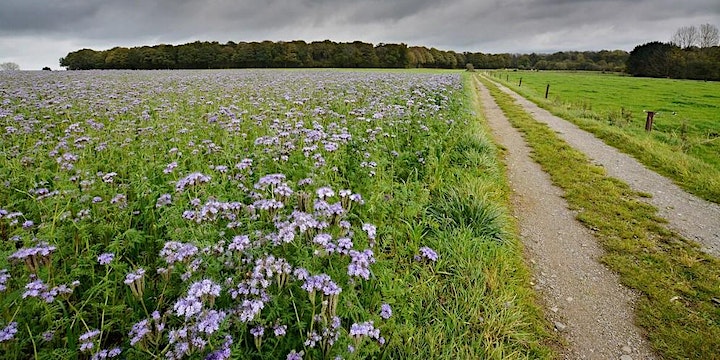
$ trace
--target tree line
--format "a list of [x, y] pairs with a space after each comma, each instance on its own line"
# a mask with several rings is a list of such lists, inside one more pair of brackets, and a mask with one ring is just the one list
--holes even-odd
[[260, 42], [230, 42], [223, 44], [216, 42], [196, 42], [179, 45], [158, 45], [127, 48], [119, 47], [101, 51], [86, 49], [75, 51], [60, 59], [60, 65], [70, 70], [109, 69], [211, 69], [234, 68], [429, 68], [464, 69], [469, 64], [478, 69], [518, 68], [522, 69], [623, 71], [629, 53], [621, 50], [610, 51], [558, 52], [551, 54], [491, 54], [447, 51], [417, 46], [409, 47], [405, 44], [381, 44], [375, 45], [358, 41], [342, 43], [327, 41], [307, 43], [303, 41], [279, 42], [266, 41]]
[[669, 43], [657, 42], [651, 42], [638, 46], [630, 53], [627, 63], [627, 72], [635, 76], [674, 78], [680, 79], [711, 80], [716, 81], [720, 80], [720, 31], [716, 26], [709, 24], [703, 24], [698, 27], [692, 26], [683, 26], [676, 30]]

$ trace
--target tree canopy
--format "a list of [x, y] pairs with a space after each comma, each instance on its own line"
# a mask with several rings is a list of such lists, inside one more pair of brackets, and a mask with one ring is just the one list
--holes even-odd
[[720, 80], [720, 46], [700, 48], [693, 46], [683, 48], [673, 43], [651, 42], [636, 47], [630, 54], [627, 63], [627, 72], [635, 76], [675, 78], [680, 79], [711, 80], [715, 81]]
[[82, 49], [68, 54], [60, 60], [60, 65], [71, 70], [104, 69], [203, 69], [236, 68], [430, 68], [465, 69], [468, 63], [478, 69], [516, 68], [525, 69], [589, 70], [622, 71], [629, 53], [621, 50], [592, 52], [559, 52], [552, 54], [492, 54], [446, 51], [431, 48], [401, 44], [382, 44], [375, 45], [358, 41], [341, 43], [326, 40], [308, 43], [302, 41], [280, 42], [230, 42], [223, 44], [216, 42], [196, 42], [179, 45], [162, 45], [127, 48], [119, 47], [101, 51]]

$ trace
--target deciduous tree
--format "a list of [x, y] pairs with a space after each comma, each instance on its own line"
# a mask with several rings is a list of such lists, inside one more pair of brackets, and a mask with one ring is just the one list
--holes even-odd
[[720, 45], [720, 32], [717, 27], [711, 24], [707, 23], [700, 25], [699, 30], [699, 46], [702, 48], [707, 48]]
[[17, 64], [13, 62], [6, 62], [1, 64], [0, 65], [0, 70], [5, 71], [16, 71], [20, 70], [20, 66]]
[[698, 34], [698, 29], [694, 26], [683, 26], [678, 29], [672, 37], [671, 42], [681, 48], [686, 48], [697, 45], [699, 39]]

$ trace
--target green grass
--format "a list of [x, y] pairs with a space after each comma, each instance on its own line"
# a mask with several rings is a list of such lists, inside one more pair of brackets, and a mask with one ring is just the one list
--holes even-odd
[[[573, 122], [582, 128], [595, 134], [609, 144], [633, 156], [649, 167], [670, 178], [687, 190], [709, 201], [720, 202], [720, 127], [717, 122], [720, 111], [720, 83], [683, 80], [636, 78], [611, 74], [576, 72], [506, 72], [492, 72], [495, 78], [519, 93], [555, 114]], [[657, 111], [654, 121], [653, 131], [649, 134], [644, 131], [646, 115], [645, 110]], [[543, 98], [548, 83], [550, 87], [548, 100]], [[518, 86], [521, 77], [523, 86]]]
[[[408, 264], [406, 271], [394, 274], [395, 289], [406, 289], [397, 297], [408, 320], [393, 330], [399, 333], [386, 354], [391, 358], [414, 358], [453, 359], [457, 358], [528, 359], [552, 358], [552, 348], [556, 343], [540, 310], [536, 305], [528, 271], [523, 261], [522, 248], [515, 234], [513, 222], [508, 214], [509, 203], [505, 175], [498, 161], [496, 149], [478, 119], [469, 112], [467, 107], [478, 109], [471, 84], [467, 83], [466, 113], [455, 113], [455, 120], [467, 122], [464, 132], [448, 138], [447, 143], [437, 145], [428, 161], [424, 196], [418, 197], [407, 189], [418, 186], [415, 182], [396, 183], [394, 190], [388, 189], [387, 209], [380, 217], [401, 226], [394, 226], [392, 252], [413, 253], [422, 244], [426, 244], [444, 255], [432, 271], [417, 272], [417, 265]], [[411, 214], [393, 212], [401, 207]]]
[[578, 219], [592, 230], [606, 251], [602, 261], [620, 275], [622, 283], [638, 291], [640, 295], [636, 311], [636, 321], [645, 331], [654, 348], [666, 359], [720, 359], [720, 307], [712, 300], [720, 297], [720, 261], [703, 253], [694, 245], [688, 243], [664, 226], [664, 221], [657, 216], [657, 210], [641, 201], [643, 195], [632, 191], [626, 184], [606, 176], [602, 168], [591, 164], [584, 155], [570, 147], [545, 125], [537, 122], [507, 95], [501, 92], [488, 80], [480, 77], [515, 127], [522, 131], [526, 140], [533, 149], [533, 157], [551, 177], [554, 183], [564, 189], [565, 197], [572, 208], [578, 211]]

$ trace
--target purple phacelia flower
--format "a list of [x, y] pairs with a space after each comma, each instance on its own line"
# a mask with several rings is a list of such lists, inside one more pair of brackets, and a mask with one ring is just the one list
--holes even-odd
[[350, 264], [348, 266], [348, 275], [353, 276], [360, 277], [368, 281], [371, 274], [369, 268], [370, 264], [375, 263], [374, 255], [371, 249], [367, 249], [361, 252], [354, 250], [350, 250], [349, 253], [351, 260]]
[[27, 290], [22, 294], [22, 298], [33, 297], [46, 297], [48, 293], [48, 288], [41, 279], [36, 279], [26, 284], [25, 289]]
[[203, 314], [197, 322], [196, 327], [198, 331], [209, 335], [214, 333], [218, 331], [224, 319], [225, 319], [227, 315], [224, 311], [209, 310]]
[[101, 360], [113, 358], [118, 356], [123, 351], [119, 348], [115, 348], [111, 349], [103, 349], [94, 354], [91, 358], [91, 360]]
[[165, 169], [163, 171], [164, 174], [168, 174], [172, 172], [178, 166], [177, 162], [171, 162], [171, 163], [167, 165]]
[[363, 200], [361, 195], [359, 194], [353, 194], [349, 196], [350, 200], [359, 204], [364, 204], [364, 200]]
[[211, 182], [211, 177], [198, 172], [190, 174], [184, 178], [177, 181], [176, 184], [176, 192], [182, 192], [186, 188], [191, 186], [195, 186]]
[[184, 316], [187, 320], [198, 314], [202, 311], [203, 305], [201, 301], [197, 298], [188, 296], [180, 299], [175, 303], [173, 308], [177, 316]]
[[380, 337], [380, 330], [374, 327], [373, 321], [368, 321], [361, 323], [352, 323], [350, 330], [349, 335], [354, 338], [359, 338], [364, 336], [367, 337], [377, 339]]
[[423, 247], [419, 249], [419, 254], [414, 257], [418, 261], [425, 259], [429, 260], [433, 262], [437, 261], [438, 257], [437, 253], [432, 249], [428, 247]]
[[204, 280], [191, 284], [190, 288], [188, 291], [188, 296], [194, 297], [199, 299], [212, 298], [218, 297], [220, 295], [221, 287], [217, 284], [210, 280], [204, 278]]
[[294, 350], [293, 350], [287, 355], [286, 360], [302, 360], [304, 353], [304, 351], [302, 351], [298, 353]]
[[277, 337], [280, 337], [286, 335], [287, 329], [287, 325], [275, 325], [273, 328], [274, 335]]
[[128, 273], [125, 278], [124, 283], [129, 285], [143, 278], [145, 271], [143, 268], [139, 268], [133, 272]]
[[82, 342], [91, 341], [92, 341], [92, 339], [100, 335], [100, 331], [96, 329], [89, 331], [81, 335], [78, 340]]
[[298, 186], [310, 185], [314, 182], [312, 178], [306, 178], [299, 180], [297, 184], [298, 184]]
[[10, 322], [7, 326], [1, 329], [0, 330], [0, 343], [6, 342], [11, 340], [14, 339], [15, 335], [17, 332], [17, 322]]
[[170, 205], [172, 203], [172, 199], [171, 195], [166, 193], [167, 194], [163, 194], [157, 199], [155, 207], [158, 208], [168, 205]]
[[301, 288], [312, 294], [317, 290], [322, 291], [324, 295], [328, 296], [333, 295], [338, 295], [343, 290], [334, 282], [333, 282], [329, 275], [325, 274], [322, 274], [308, 277], [305, 282], [301, 287]]
[[251, 243], [248, 235], [238, 235], [233, 237], [232, 242], [228, 245], [228, 249], [231, 250], [235, 251], [242, 252], [251, 247]]
[[380, 317], [384, 319], [389, 319], [392, 315], [392, 310], [389, 304], [385, 303], [384, 302], [381, 306]]
[[283, 174], [270, 174], [265, 176], [264, 176], [258, 180], [258, 181], [254, 186], [255, 189], [260, 190], [264, 190], [271, 186], [277, 186], [282, 184], [287, 177]]
[[100, 254], [97, 258], [97, 260], [100, 265], [107, 265], [111, 263], [115, 256], [113, 253], [102, 253], [104, 254]]
[[371, 240], [375, 240], [376, 238], [376, 230], [377, 232], [375, 225], [367, 223], [362, 224], [362, 230], [366, 232], [369, 239]]
[[233, 342], [232, 336], [226, 334], [225, 341], [223, 344], [221, 349], [211, 353], [206, 356], [205, 360], [225, 360], [230, 359], [231, 355], [230, 345], [231, 346]]
[[144, 318], [144, 320], [134, 324], [131, 329], [128, 335], [131, 339], [130, 340], [130, 345], [133, 346], [139, 342], [141, 342], [145, 336], [151, 332], [150, 324], [148, 320]]
[[111, 199], [110, 203], [113, 204], [117, 204], [118, 207], [122, 209], [126, 207], [127, 205], [127, 199], [125, 195], [123, 194], [117, 194]]
[[191, 260], [198, 252], [198, 248], [194, 244], [188, 243], [183, 243], [175, 241], [169, 241], [164, 244], [163, 248], [159, 254], [168, 264], [172, 264], [176, 262], [187, 262]]
[[316, 190], [316, 193], [319, 199], [325, 199], [331, 197], [335, 195], [335, 193], [332, 188], [328, 187], [321, 187]]
[[241, 160], [240, 163], [239, 163], [235, 165], [236, 169], [240, 170], [244, 170], [249, 168], [252, 166], [253, 162], [253, 160], [248, 158]]
[[104, 174], [102, 177], [103, 182], [108, 183], [113, 183], [114, 181], [114, 177], [118, 175], [117, 174], [116, 172], [109, 172], [111, 173]]
[[51, 342], [54, 337], [54, 331], [48, 331], [41, 334], [42, 340], [46, 342]]
[[6, 286], [7, 282], [11, 277], [7, 269], [0, 269], [0, 292], [4, 292], [7, 288]]
[[262, 337], [264, 334], [264, 330], [266, 329], [262, 326], [257, 326], [255, 327], [250, 329], [250, 333], [255, 337]]

